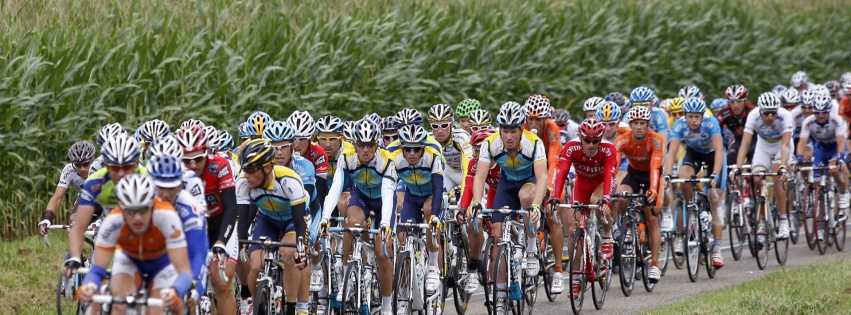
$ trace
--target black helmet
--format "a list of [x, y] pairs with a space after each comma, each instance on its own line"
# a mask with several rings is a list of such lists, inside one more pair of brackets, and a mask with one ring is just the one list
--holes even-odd
[[269, 139], [261, 138], [249, 140], [239, 151], [239, 158], [240, 166], [244, 169], [250, 166], [261, 167], [273, 161], [275, 155]]
[[622, 94], [618, 92], [613, 92], [608, 94], [607, 94], [604, 99], [610, 102], [614, 102], [619, 107], [623, 107], [625, 104], [625, 96]]
[[90, 142], [85, 140], [81, 140], [73, 144], [69, 149], [68, 153], [68, 157], [72, 162], [77, 163], [88, 162], [94, 159], [95, 155], [95, 149], [94, 145]]

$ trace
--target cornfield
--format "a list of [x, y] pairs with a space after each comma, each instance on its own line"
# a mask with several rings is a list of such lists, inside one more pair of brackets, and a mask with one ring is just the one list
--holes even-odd
[[[467, 1], [225, 0], [142, 1], [96, 0], [87, 1], [11, 0], [0, 2], [0, 127], [0, 168], [8, 174], [0, 184], [1, 237], [33, 232], [57, 181], [69, 145], [80, 139], [92, 139], [103, 124], [118, 121], [131, 130], [148, 119], [159, 118], [175, 124], [192, 117], [235, 132], [236, 124], [257, 109], [281, 119], [295, 109], [308, 109], [314, 116], [332, 113], [354, 118], [370, 111], [388, 115], [407, 105], [423, 110], [435, 103], [455, 104], [464, 98], [477, 98], [491, 111], [507, 100], [522, 102], [529, 94], [544, 93], [558, 106], [578, 112], [584, 98], [614, 91], [627, 92], [637, 85], [647, 85], [663, 96], [673, 95], [684, 84], [697, 84], [710, 97], [718, 96], [728, 84], [743, 83], [757, 93], [778, 84], [787, 84], [791, 72], [805, 70], [820, 83], [851, 69], [851, 34], [842, 28], [850, 14], [849, 5], [841, 1], [741, 0], [697, 1], [609, 0], [522, 1], [500, 0]], [[68, 196], [60, 210], [59, 222], [67, 221]]]

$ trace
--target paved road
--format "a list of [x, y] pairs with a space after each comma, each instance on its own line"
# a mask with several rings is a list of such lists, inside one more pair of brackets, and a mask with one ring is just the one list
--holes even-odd
[[[697, 283], [690, 282], [685, 269], [678, 271], [671, 261], [664, 277], [659, 282], [652, 293], [646, 292], [640, 280], [636, 282], [632, 295], [628, 298], [623, 295], [616, 275], [602, 310], [598, 311], [594, 308], [590, 292], [586, 296], [582, 314], [634, 314], [682, 301], [701, 293], [716, 290], [759, 278], [780, 269], [772, 251], [766, 270], [758, 270], [756, 259], [751, 256], [746, 245], [741, 261], [734, 261], [728, 245], [721, 250], [724, 256], [725, 267], [718, 271], [714, 279], [708, 278], [702, 266], [699, 270]], [[789, 254], [786, 267], [795, 267], [823, 261], [829, 261], [851, 257], [851, 249], [838, 253], [835, 248], [830, 248], [825, 256], [820, 256], [817, 251], [811, 251], [807, 246], [802, 228], [801, 238], [797, 246], [790, 243]], [[534, 309], [535, 314], [571, 314], [570, 303], [565, 297], [569, 284], [565, 284], [565, 293], [557, 297], [555, 302], [549, 302], [544, 295], [543, 287], [539, 287], [539, 296]], [[484, 293], [481, 289], [473, 296], [466, 314], [474, 315], [487, 314], [484, 304]], [[446, 303], [446, 314], [456, 314], [453, 302], [449, 298]], [[729, 240], [724, 243], [729, 245]]]

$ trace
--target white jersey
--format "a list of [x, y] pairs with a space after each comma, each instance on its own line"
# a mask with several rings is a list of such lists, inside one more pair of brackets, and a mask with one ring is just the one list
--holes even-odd
[[89, 176], [90, 176], [96, 172], [104, 167], [105, 167], [105, 163], [103, 161], [103, 155], [99, 156], [94, 160], [90, 166], [89, 171]]
[[577, 137], [578, 133], [579, 124], [573, 121], [574, 120], [569, 120], [566, 129], [567, 134], [566, 137], [565, 143], [570, 140]]
[[67, 189], [71, 186], [80, 191], [85, 179], [80, 176], [77, 172], [75, 167], [72, 163], [68, 163], [62, 170], [58, 184], [58, 186]]
[[757, 134], [760, 140], [763, 140], [769, 142], [776, 142], [781, 140], [783, 134], [793, 132], [795, 127], [793, 118], [791, 113], [785, 109], [779, 107], [776, 118], [771, 125], [765, 123], [759, 110], [752, 110], [748, 115], [745, 125], [744, 132], [751, 134]]
[[835, 144], [837, 136], [845, 137], [847, 134], [847, 125], [844, 119], [832, 113], [824, 124], [818, 123], [815, 115], [806, 118], [803, 122], [800, 138], [804, 138], [811, 137], [816, 143], [827, 144]]
[[206, 213], [207, 208], [205, 196], [204, 192], [205, 192], [203, 181], [192, 170], [184, 169], [182, 180], [184, 184], [184, 191], [188, 192], [197, 202], [198, 207], [203, 210], [203, 213]]
[[802, 111], [801, 106], [796, 107], [790, 111], [790, 113], [793, 118], [795, 125], [793, 136], [796, 138], [798, 138], [800, 134], [801, 128], [803, 122], [806, 117]]

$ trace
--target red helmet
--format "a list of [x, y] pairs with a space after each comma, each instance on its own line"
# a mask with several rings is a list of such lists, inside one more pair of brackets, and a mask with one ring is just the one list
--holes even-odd
[[742, 100], [746, 99], [748, 95], [748, 91], [746, 87], [742, 85], [736, 84], [728, 87], [725, 91], [725, 98], [732, 100]]
[[478, 146], [488, 137], [494, 134], [496, 131], [493, 129], [487, 128], [489, 129], [481, 129], [477, 131], [471, 136], [470, 140], [470, 144], [473, 146]]
[[175, 134], [175, 138], [183, 149], [183, 153], [194, 151], [207, 149], [207, 137], [202, 127], [198, 126], [191, 126], [189, 127], [180, 128]]
[[602, 138], [605, 127], [603, 123], [596, 119], [588, 118], [583, 121], [579, 126], [578, 131], [580, 138], [587, 139], [598, 139]]

